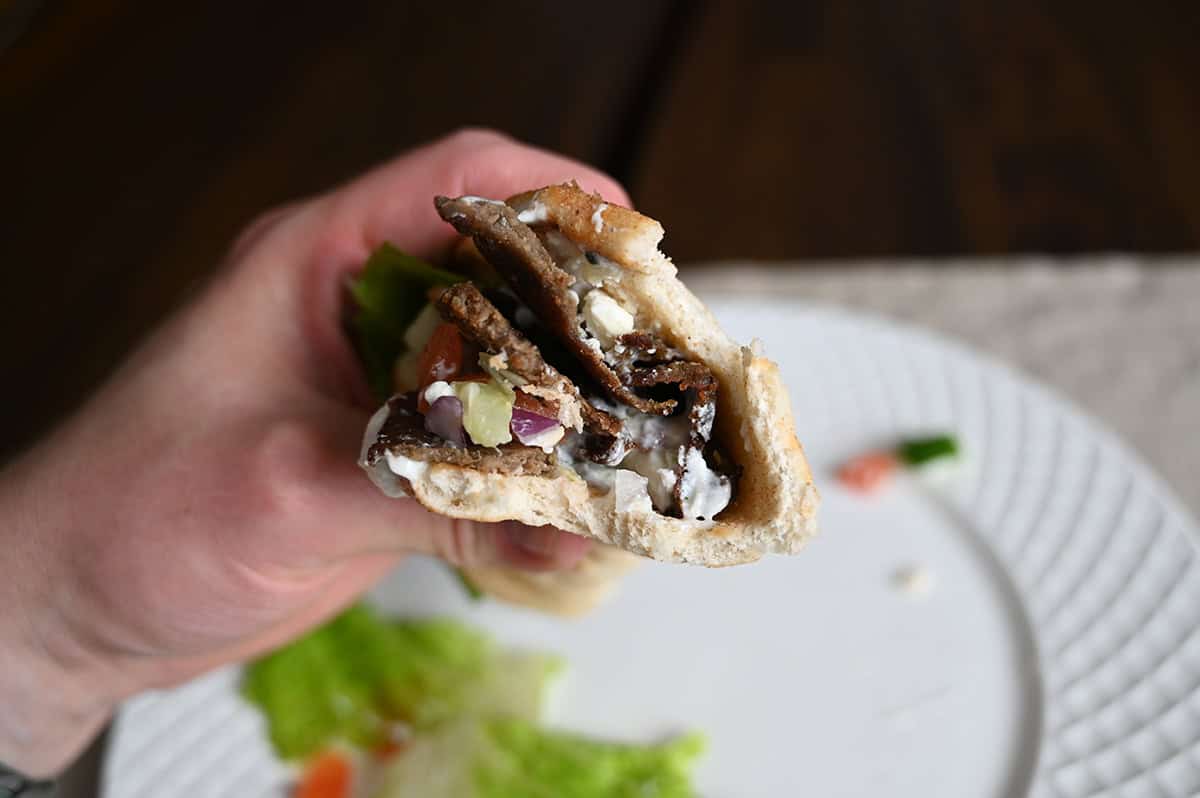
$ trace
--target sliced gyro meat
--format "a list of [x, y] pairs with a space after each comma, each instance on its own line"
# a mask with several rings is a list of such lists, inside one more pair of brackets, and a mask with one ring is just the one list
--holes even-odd
[[426, 429], [424, 417], [417, 409], [416, 392], [394, 396], [388, 403], [388, 414], [374, 441], [367, 450], [365, 461], [370, 466], [388, 457], [431, 463], [444, 463], [471, 468], [486, 473], [545, 476], [553, 475], [558, 469], [556, 457], [539, 449], [515, 444], [505, 444], [498, 447], [454, 446]]
[[656, 365], [684, 359], [682, 354], [668, 345], [655, 335], [644, 331], [636, 331], [621, 336], [617, 339], [617, 343], [608, 357], [623, 380], [628, 383], [628, 374], [634, 367]]
[[484, 350], [484, 367], [494, 372], [510, 374], [520, 397], [518, 406], [545, 414], [549, 407], [565, 427], [611, 437], [620, 435], [621, 421], [582, 399], [576, 386], [544, 360], [537, 348], [521, 334], [473, 284], [464, 282], [447, 288], [437, 300], [437, 308], [442, 317], [456, 326], [464, 336]]
[[[670, 413], [676, 405], [675, 400], [658, 401], [640, 396], [624, 383], [611, 364], [607, 362], [598, 340], [589, 334], [581, 323], [581, 297], [573, 288], [575, 277], [559, 267], [537, 233], [519, 219], [517, 211], [505, 204], [473, 197], [448, 198], [439, 196], [434, 201], [439, 214], [462, 234], [471, 237], [482, 254], [509, 282], [512, 287], [543, 324], [558, 336], [610, 398], [647, 413], [662, 415]], [[612, 313], [612, 307], [595, 309]]]
[[702, 364], [689, 361], [674, 361], [648, 367], [631, 369], [629, 376], [630, 384], [635, 387], [647, 388], [659, 385], [674, 384], [691, 398], [688, 412], [691, 444], [702, 448], [711, 435], [718, 384], [710, 369]]

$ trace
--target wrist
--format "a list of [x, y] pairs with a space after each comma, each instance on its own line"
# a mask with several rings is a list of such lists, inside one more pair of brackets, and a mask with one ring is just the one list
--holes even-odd
[[44, 778], [60, 771], [78, 754], [110, 716], [118, 701], [103, 665], [70, 630], [63, 608], [72, 601], [69, 581], [62, 572], [57, 532], [47, 514], [39, 511], [38, 484], [31, 459], [23, 459], [0, 472], [0, 623], [0, 761], [31, 777]]

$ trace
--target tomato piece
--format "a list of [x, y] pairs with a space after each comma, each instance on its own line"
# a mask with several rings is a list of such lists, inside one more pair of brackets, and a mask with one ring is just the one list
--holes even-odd
[[447, 381], [459, 374], [462, 369], [464, 353], [464, 342], [457, 328], [451, 323], [442, 323], [436, 328], [418, 361], [419, 384], [424, 387], [436, 381]]
[[339, 753], [330, 751], [320, 755], [309, 763], [305, 770], [304, 774], [294, 793], [294, 798], [349, 798], [352, 779], [352, 771], [351, 764], [347, 758]]
[[898, 467], [898, 461], [891, 452], [871, 452], [852, 459], [840, 467], [837, 474], [838, 480], [847, 487], [860, 493], [871, 493], [877, 491], [892, 475]]
[[450, 381], [459, 376], [464, 369], [466, 353], [465, 343], [457, 328], [451, 323], [441, 323], [434, 331], [418, 360], [417, 368], [418, 384], [418, 409], [422, 414], [429, 408], [424, 396], [424, 389], [436, 381]]

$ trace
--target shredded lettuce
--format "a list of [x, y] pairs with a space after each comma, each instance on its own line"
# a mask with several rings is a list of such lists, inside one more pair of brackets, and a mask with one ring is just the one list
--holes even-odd
[[359, 604], [310, 634], [246, 667], [242, 694], [264, 712], [271, 741], [282, 759], [305, 758], [338, 739], [360, 747], [373, 747], [385, 741], [392, 723], [402, 722], [421, 730], [451, 718], [480, 713], [536, 718], [544, 683], [561, 666], [553, 657], [509, 653], [497, 650], [483, 635], [451, 620], [387, 621], [365, 606]]
[[508, 798], [693, 798], [690, 771], [704, 744], [700, 735], [686, 735], [658, 745], [631, 745], [596, 741], [538, 726], [545, 685], [563, 665], [557, 658], [502, 650], [480, 633], [452, 620], [388, 621], [364, 605], [357, 605], [307, 636], [246, 667], [242, 693], [264, 713], [271, 741], [282, 759], [305, 759], [335, 744], [373, 749], [388, 741], [395, 723], [404, 723], [409, 733], [407, 746], [386, 765], [373, 798]]
[[492, 747], [475, 764], [473, 779], [480, 798], [498, 798], [517, 795], [540, 798], [689, 798], [695, 795], [691, 787], [690, 769], [704, 748], [703, 738], [697, 734], [685, 735], [660, 745], [633, 745], [589, 740], [575, 735], [542, 729], [523, 720], [503, 719], [487, 723], [488, 739]]
[[404, 333], [427, 302], [427, 290], [432, 286], [449, 285], [464, 280], [463, 276], [431, 266], [385, 242], [373, 252], [359, 275], [350, 281], [349, 290], [357, 308], [350, 320], [351, 332], [372, 389], [381, 400], [391, 395], [393, 364], [405, 350]]
[[592, 741], [575, 735], [543, 729], [526, 720], [477, 718], [448, 724], [420, 738], [389, 765], [374, 798], [403, 798], [420, 795], [424, 798], [577, 798], [693, 798], [690, 770], [705, 745], [700, 735], [686, 735], [662, 744], [644, 746]]

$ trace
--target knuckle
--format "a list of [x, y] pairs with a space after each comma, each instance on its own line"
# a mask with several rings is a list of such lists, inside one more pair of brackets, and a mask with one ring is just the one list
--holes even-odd
[[270, 423], [251, 448], [251, 460], [245, 476], [251, 514], [270, 519], [301, 519], [311, 513], [314, 505], [316, 480], [322, 457], [322, 450], [320, 438], [310, 427], [298, 421], [282, 420]]

